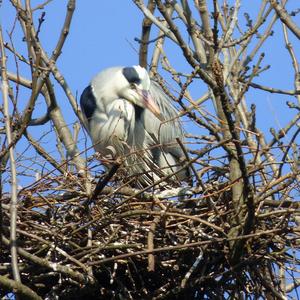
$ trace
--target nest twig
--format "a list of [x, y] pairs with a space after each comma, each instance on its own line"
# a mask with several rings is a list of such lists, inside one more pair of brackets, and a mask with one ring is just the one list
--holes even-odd
[[[236, 214], [231, 198], [230, 185], [205, 182], [202, 188], [190, 188], [188, 195], [167, 199], [158, 190], [142, 193], [126, 185], [121, 188], [116, 175], [114, 182], [104, 187], [94, 203], [87, 209], [85, 203], [87, 196], [82, 189], [84, 178], [76, 178], [72, 175], [44, 177], [31, 187], [20, 192], [17, 227], [19, 266], [23, 284], [29, 287], [44, 298], [59, 294], [62, 299], [82, 299], [86, 297], [93, 299], [123, 298], [128, 299], [187, 299], [217, 298], [243, 290], [245, 294], [253, 295], [263, 289], [274, 296], [281, 293], [279, 267], [286, 266], [285, 271], [291, 275], [300, 263], [291, 250], [298, 248], [299, 229], [295, 217], [300, 211], [298, 202], [288, 200], [284, 201], [257, 198], [254, 228], [251, 233], [234, 237], [230, 236]], [[10, 274], [9, 260], [9, 195], [2, 202], [2, 250], [0, 275]], [[237, 240], [242, 241], [243, 246], [237, 262], [232, 260], [231, 252]], [[0, 295], [4, 296], [7, 291], [3, 290]]]

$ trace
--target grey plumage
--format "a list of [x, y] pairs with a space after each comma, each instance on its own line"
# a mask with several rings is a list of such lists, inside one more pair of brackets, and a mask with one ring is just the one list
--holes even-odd
[[[85, 120], [85, 126], [93, 142], [95, 150], [104, 155], [112, 154], [118, 156], [126, 156], [125, 162], [130, 175], [143, 174], [138, 181], [144, 185], [149, 184], [156, 180], [181, 168], [184, 160], [184, 153], [176, 141], [176, 138], [183, 139], [183, 132], [176, 109], [173, 107], [169, 98], [157, 83], [149, 78], [147, 71], [139, 66], [131, 67], [117, 67], [109, 68], [99, 73], [81, 95], [80, 104]], [[185, 180], [189, 173], [188, 169], [183, 169], [176, 177]]]

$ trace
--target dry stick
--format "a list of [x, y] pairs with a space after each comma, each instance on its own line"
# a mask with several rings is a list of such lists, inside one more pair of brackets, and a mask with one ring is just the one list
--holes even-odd
[[294, 23], [289, 15], [283, 6], [282, 6], [275, 0], [269, 0], [270, 3], [274, 9], [276, 11], [277, 15], [284, 24], [295, 34], [298, 39], [300, 39], [300, 28]]
[[[40, 49], [38, 49], [35, 54], [35, 62], [36, 70], [33, 69], [33, 64], [31, 61], [30, 65], [33, 78], [32, 83], [32, 92], [29, 100], [26, 106], [20, 123], [21, 125], [17, 132], [14, 135], [11, 141], [8, 145], [6, 149], [2, 150], [0, 153], [0, 161], [4, 157], [9, 149], [17, 143], [24, 133], [27, 128], [31, 118], [36, 100], [43, 86], [45, 79], [49, 73], [48, 69], [40, 75], [38, 73], [38, 67], [40, 63]], [[28, 52], [31, 53], [31, 38], [29, 32], [29, 25], [24, 23], [24, 33], [28, 42], [27, 44], [28, 48]], [[25, 12], [20, 8], [18, 3], [14, 0], [11, 0], [12, 4], [16, 7], [21, 17], [27, 19], [25, 15], [24, 17]]]
[[[247, 83], [250, 87], [251, 87], [263, 90], [264, 91], [271, 93], [275, 93], [279, 94], [295, 96], [293, 95], [300, 95], [300, 90], [285, 90], [269, 87], [261, 85], [256, 83], [250, 82]], [[239, 78], [239, 81], [243, 83], [246, 83], [246, 82], [243, 78]]]
[[[203, 251], [200, 247], [200, 253], [193, 264], [189, 270], [185, 275], [182, 281], [181, 282], [180, 288], [181, 286], [181, 288], [185, 288], [186, 285], [188, 280], [192, 274], [198, 266], [203, 257]], [[206, 248], [207, 247], [204, 247], [204, 251]]]
[[91, 198], [89, 198], [85, 204], [86, 205], [88, 205], [95, 201], [97, 197], [105, 187], [107, 184], [117, 171], [121, 165], [121, 163], [117, 161], [111, 168], [108, 173], [104, 178], [105, 179], [99, 179], [97, 184], [92, 194]]
[[[215, 80], [211, 75], [211, 74], [199, 66], [197, 62], [194, 58], [193, 52], [190, 48], [185, 42], [179, 31], [178, 27], [176, 26], [167, 12], [166, 8], [165, 7], [160, 0], [155, 0], [159, 9], [161, 13], [164, 17], [177, 40], [179, 45], [183, 52], [183, 54], [187, 61], [194, 69], [195, 74], [198, 74], [203, 81], [208, 85], [209, 85], [212, 90], [214, 90], [218, 89], [218, 86]], [[204, 2], [202, 1], [198, 0], [200, 1], [198, 2]], [[201, 4], [200, 7], [202, 7]]]
[[[289, 187], [290, 187], [293, 182], [295, 182], [295, 181], [297, 177], [295, 174], [292, 174], [291, 178], [288, 178], [286, 182], [282, 182], [284, 183], [278, 185], [277, 187], [270, 191], [265, 193], [264, 195], [257, 199], [260, 201], [261, 201], [268, 198], [269, 197], [274, 195], [275, 194], [280, 192], [281, 191], [285, 190]], [[284, 178], [285, 178], [285, 176], [281, 176]]]
[[81, 157], [78, 149], [71, 132], [64, 119], [62, 112], [60, 108], [57, 104], [56, 97], [51, 83], [49, 78], [46, 79], [46, 84], [51, 102], [49, 108], [52, 107], [49, 111], [49, 115], [54, 124], [58, 134], [59, 139], [63, 144], [67, 152], [68, 156], [72, 158], [72, 162], [76, 165], [78, 171], [82, 171], [85, 167], [85, 163]]
[[69, 0], [67, 6], [67, 11], [65, 19], [60, 35], [59, 39], [55, 48], [50, 59], [50, 62], [54, 62], [57, 60], [61, 53], [61, 51], [66, 39], [69, 32], [70, 27], [73, 15], [75, 8], [75, 0]]
[[134, 2], [147, 18], [149, 18], [152, 22], [154, 24], [160, 29], [161, 29], [163, 33], [167, 36], [174, 42], [177, 44], [178, 43], [175, 36], [174, 35], [171, 30], [155, 17], [147, 7], [146, 8], [142, 0], [133, 0]]
[[[192, 159], [186, 164], [183, 167], [169, 175], [165, 176], [151, 185], [146, 187], [143, 189], [131, 195], [126, 199], [117, 204], [112, 208], [107, 211], [106, 210], [106, 215], [108, 215], [132, 199], [138, 197], [144, 193], [149, 189], [150, 189], [159, 184], [166, 181], [169, 178], [175, 175], [188, 167], [189, 167], [190, 164], [195, 162], [198, 158], [202, 156], [201, 152], [198, 156]], [[199, 218], [191, 216], [184, 216], [187, 218], [197, 221], [215, 229], [223, 234], [225, 234], [223, 230], [223, 229], [208, 222]], [[88, 227], [96, 221], [102, 218], [102, 217], [91, 220], [84, 225], [83, 226], [72, 231], [71, 234], [72, 235]], [[183, 215], [171, 213], [166, 212], [163, 214], [168, 215], [174, 215], [181, 216]], [[147, 214], [150, 214], [157, 215], [157, 212], [148, 212], [147, 210]], [[128, 213], [124, 213], [121, 217], [126, 217]], [[221, 145], [228, 141], [224, 141], [217, 145]], [[140, 214], [144, 212], [138, 211], [140, 212], [134, 212]], [[133, 214], [133, 212], [130, 212], [130, 214]]]
[[[253, 36], [257, 31], [260, 26], [266, 21], [268, 15], [271, 11], [273, 9], [269, 9], [264, 16], [263, 13], [265, 9], [267, 1], [268, 0], [263, 0], [265, 1], [262, 1], [261, 7], [255, 24], [246, 32], [239, 38], [228, 41], [226, 43], [222, 45], [222, 48], [229, 48], [233, 47], [237, 45], [241, 45], [243, 41], [247, 40], [248, 38]], [[223, 28], [223, 32], [225, 29], [227, 28]], [[221, 16], [222, 15], [219, 15], [219, 19]]]
[[[52, 174], [56, 171], [56, 168], [49, 171], [49, 172], [41, 176], [41, 178], [30, 184], [22, 188], [19, 192], [20, 193], [31, 188], [31, 187], [35, 186], [39, 183], [44, 179], [51, 175]], [[70, 159], [67, 159], [63, 162], [58, 165], [60, 169], [61, 168], [68, 165], [67, 164], [71, 162], [73, 158], [68, 158]], [[80, 152], [76, 154], [78, 156], [82, 154], [86, 151], [92, 148], [94, 146], [91, 146], [87, 149], [85, 149]]]
[[[292, 214], [294, 214], [298, 212], [300, 212], [298, 207], [297, 209], [294, 208], [288, 208], [286, 209], [282, 209], [273, 211], [266, 213], [259, 214], [258, 213], [257, 218], [265, 218], [271, 216], [277, 215], [281, 215], [281, 216], [285, 215], [286, 217]], [[278, 203], [278, 207], [280, 204], [282, 203]], [[278, 200], [277, 202], [279, 202]]]
[[5, 287], [3, 288], [7, 289], [12, 292], [16, 293], [21, 297], [25, 297], [21, 299], [23, 299], [40, 300], [42, 300], [42, 298], [31, 289], [27, 286], [21, 283], [10, 279], [5, 276], [0, 275], [0, 286]]
[[163, 214], [164, 216], [175, 217], [180, 217], [184, 219], [191, 220], [198, 223], [203, 224], [213, 229], [218, 232], [224, 236], [227, 236], [223, 228], [222, 228], [207, 221], [196, 216], [191, 215], [187, 215], [174, 212], [168, 212], [164, 211], [164, 212], [159, 211], [155, 211], [143, 210], [139, 209], [141, 210], [135, 210], [129, 211], [122, 213], [118, 216], [121, 219], [131, 216], [138, 215], [147, 215], [160, 216]]
[[192, 248], [216, 243], [222, 243], [226, 242], [239, 240], [244, 241], [251, 238], [257, 238], [261, 236], [266, 236], [270, 235], [279, 234], [285, 232], [285, 229], [273, 229], [271, 230], [263, 231], [245, 235], [229, 238], [215, 238], [208, 240], [178, 245], [174, 246], [170, 246], [155, 248], [151, 251], [147, 250], [143, 250], [131, 253], [127, 253], [107, 258], [101, 260], [88, 263], [90, 265], [98, 265], [103, 264], [117, 260], [123, 259], [136, 256], [145, 255], [152, 253], [181, 250], [187, 248]]
[[17, 143], [24, 133], [28, 126], [31, 119], [31, 116], [33, 112], [34, 105], [40, 91], [41, 90], [44, 83], [45, 75], [43, 75], [41, 79], [38, 82], [33, 88], [31, 96], [28, 102], [23, 114], [20, 128], [14, 135], [11, 141], [8, 145], [6, 149], [2, 150], [0, 153], [0, 160], [4, 157], [11, 147], [12, 147]]
[[[209, 41], [213, 41], [213, 33], [210, 24], [211, 20], [210, 19], [210, 14], [208, 10], [207, 4], [205, 0], [195, 0], [195, 5], [198, 10], [199, 15], [202, 22], [202, 25], [205, 39]], [[214, 52], [213, 47], [207, 47], [207, 44], [206, 46], [206, 50], [208, 53], [208, 63], [209, 67], [212, 63], [214, 58]]]
[[[215, 0], [213, 0], [213, 4], [214, 10], [212, 14], [214, 23], [213, 26], [213, 44], [210, 48], [214, 50], [214, 56], [216, 56], [217, 52], [219, 47], [222, 48], [219, 45], [218, 34], [218, 20], [219, 14], [217, 6], [217, 1]], [[236, 17], [237, 11], [235, 7], [235, 9], [231, 20], [231, 24], [233, 24], [229, 27], [233, 29], [233, 28], [237, 18]], [[226, 31], [222, 41], [220, 41], [221, 43], [226, 40], [227, 40], [227, 38], [231, 36], [231, 32], [230, 29]], [[238, 5], [239, 1], [240, 0], [236, 0], [236, 6]]]
[[[17, 250], [19, 254], [19, 255], [28, 260], [32, 263], [36, 264], [44, 268], [51, 270], [55, 272], [58, 272], [70, 277], [72, 279], [77, 282], [84, 284], [90, 283], [94, 283], [94, 278], [81, 273], [81, 272], [76, 271], [72, 270], [72, 268], [68, 266], [64, 266], [58, 263], [49, 261], [46, 259], [41, 258], [31, 253], [20, 247], [18, 247]], [[6, 239], [2, 234], [2, 241], [7, 247], [10, 243], [8, 239]]]
[[[275, 22], [276, 18], [276, 16], [273, 20], [271, 24], [266, 31], [266, 33], [262, 36], [265, 38], [261, 38], [258, 43], [256, 47], [256, 51], [254, 50], [253, 50], [251, 55], [250, 56], [244, 55], [241, 62], [237, 61], [241, 59], [241, 55], [244, 53], [251, 42], [252, 38], [253, 38], [254, 34], [258, 29], [265, 21], [269, 14], [271, 13], [272, 9], [270, 8], [268, 9], [264, 15], [263, 16], [263, 12], [265, 5], [263, 3], [258, 17], [256, 23], [253, 28], [255, 31], [251, 34], [248, 35], [244, 43], [241, 43], [239, 49], [234, 49], [235, 51], [231, 49], [228, 50], [231, 52], [231, 61], [227, 63], [227, 60], [226, 55], [225, 58], [225, 67], [224, 78], [226, 78], [226, 81], [229, 85], [229, 81], [228, 79], [237, 65], [241, 68], [245, 69], [246, 68], [241, 66], [246, 66], [253, 58], [256, 53], [261, 46], [261, 45], [264, 41], [269, 35], [271, 31], [272, 25]], [[223, 49], [223, 54], [225, 55], [225, 51]]]
[[[154, 249], [154, 235], [156, 228], [158, 221], [159, 223], [160, 217], [155, 217], [153, 221], [150, 226], [147, 242], [148, 250], [151, 251]], [[155, 256], [152, 254], [154, 253], [149, 253], [148, 258], [148, 271], [150, 272], [154, 272], [155, 270]]]
[[47, 0], [43, 3], [38, 5], [34, 8], [33, 7], [32, 12], [38, 10], [38, 9], [42, 9], [48, 4], [54, 0]]
[[[87, 245], [87, 247], [86, 247], [88, 250], [80, 252], [73, 256], [75, 259], [75, 256], [79, 256], [81, 258], [77, 259], [81, 262], [85, 262], [92, 259], [91, 258], [92, 256], [106, 249], [125, 249], [134, 248], [138, 248], [142, 247], [136, 244], [128, 245], [130, 244], [119, 244], [115, 245], [114, 243], [110, 244], [113, 239], [115, 239], [116, 236], [119, 231], [121, 226], [119, 225], [114, 231], [109, 238], [109, 239], [104, 242], [104, 243], [97, 247], [92, 248], [92, 245]], [[89, 250], [91, 249], [92, 251]]]
[[[141, 67], [147, 68], [147, 65], [148, 45], [150, 34], [152, 22], [149, 18], [145, 17], [143, 21], [142, 28], [142, 33], [140, 42], [139, 57], [139, 63]], [[147, 8], [150, 11], [152, 15], [155, 9], [155, 4], [154, 0], [149, 0]]]
[[247, 81], [243, 82], [245, 83], [242, 87], [238, 95], [237, 96], [237, 100], [234, 104], [236, 108], [240, 103], [241, 102], [244, 95], [248, 90], [251, 83], [254, 77], [257, 76], [257, 72], [259, 71], [260, 67], [260, 65], [265, 55], [266, 54], [262, 53], [259, 58], [256, 64], [253, 69], [253, 70], [249, 77]]
[[[240, 56], [245, 50], [253, 35], [248, 35], [247, 38], [249, 40], [242, 45], [237, 52], [236, 49], [223, 50], [225, 66], [224, 75], [223, 75], [228, 86], [228, 89], [236, 100], [235, 106], [237, 106], [237, 110], [236, 114], [239, 114], [243, 124], [245, 128], [249, 128], [248, 127], [246, 116], [246, 107], [239, 103], [242, 101], [242, 97], [248, 86], [245, 87], [243, 93], [242, 91], [238, 97], [238, 85], [232, 82], [237, 80], [233, 74], [239, 73], [235, 69], [239, 69], [241, 68], [238, 64], [237, 60]], [[227, 25], [226, 27], [222, 17], [221, 13], [218, 13], [218, 18], [222, 27], [223, 31], [223, 36], [220, 40], [219, 44], [219, 48], [222, 49], [224, 44], [225, 40], [231, 40], [234, 28], [238, 26], [238, 13], [240, 5], [240, 1], [236, 1], [234, 11], [230, 15], [227, 21]], [[258, 28], [261, 23], [260, 22], [261, 18], [259, 16], [254, 27]], [[247, 135], [249, 145], [252, 145], [253, 143], [251, 136]], [[229, 53], [232, 59], [230, 64], [228, 57]], [[263, 5], [260, 11], [262, 14]], [[217, 5], [216, 1], [213, 2]]]
[[[190, 166], [197, 179], [198, 183], [202, 190], [204, 196], [206, 196], [205, 189], [205, 187], [200, 177], [193, 164], [190, 164]], [[207, 198], [209, 202], [209, 206], [213, 209], [216, 214], [216, 216], [219, 216], [222, 223], [224, 226], [223, 222], [222, 217], [221, 219], [220, 214], [215, 205], [215, 204], [211, 198], [211, 197], [208, 196]], [[183, 151], [185, 156], [186, 156], [187, 161], [190, 161], [190, 158], [186, 149], [182, 143], [180, 139], [176, 138], [177, 143], [178, 143]]]
[[300, 286], [300, 279], [298, 279], [294, 278], [293, 281], [294, 282], [290, 284], [285, 287], [287, 293], [289, 293], [294, 290], [298, 287]]
[[[230, 171], [233, 176], [239, 176], [239, 174], [235, 174], [240, 172], [243, 180], [243, 182], [240, 186], [236, 185], [237, 189], [232, 193], [236, 192], [239, 199], [240, 199], [242, 195], [243, 202], [247, 204], [247, 209], [245, 221], [243, 223], [243, 234], [248, 234], [252, 229], [254, 222], [255, 215], [254, 204], [253, 192], [249, 180], [249, 176], [246, 163], [239, 136], [238, 132], [235, 126], [235, 121], [233, 118], [231, 110], [232, 109], [229, 97], [227, 95], [223, 83], [223, 73], [220, 67], [220, 63], [217, 61], [215, 61], [213, 67], [213, 71], [215, 78], [218, 83], [218, 87], [214, 89], [215, 98], [219, 97], [222, 111], [226, 120], [228, 128], [226, 131], [231, 136], [234, 146], [236, 154], [234, 157], [231, 157], [231, 161], [235, 165], [231, 165], [231, 169]], [[234, 250], [232, 254], [232, 261], [234, 262], [238, 259], [241, 254], [241, 250], [243, 246], [242, 241], [238, 241], [234, 246]], [[240, 200], [236, 201], [235, 205], [240, 205]], [[233, 227], [232, 233], [236, 235], [235, 229]], [[241, 208], [237, 207], [235, 208], [239, 210]]]
[[37, 152], [40, 155], [56, 169], [62, 174], [66, 173], [64, 172], [66, 171], [62, 168], [61, 167], [53, 157], [41, 146], [41, 144], [34, 140], [32, 136], [26, 131], [25, 131], [24, 135]]
[[288, 155], [288, 153], [294, 142], [297, 136], [300, 132], [300, 127], [299, 127], [294, 134], [291, 139], [286, 149], [284, 150], [284, 154], [281, 160], [282, 164], [279, 167], [277, 178], [278, 180], [281, 176], [283, 167], [285, 163], [286, 159]]
[[[154, 48], [151, 60], [149, 73], [150, 75], [150, 77], [156, 77], [157, 75], [158, 62], [159, 62], [161, 55], [163, 51], [163, 45], [165, 41], [165, 37], [166, 37], [163, 31], [162, 32], [161, 28], [157, 34], [157, 41]], [[173, 6], [172, 6], [167, 9], [169, 14], [172, 15], [173, 13]], [[167, 25], [166, 21], [163, 20], [162, 22], [164, 26]]]
[[[276, 297], [276, 299], [285, 300], [286, 300], [286, 296], [285, 298], [280, 292], [276, 291], [273, 285], [273, 284], [268, 281], [268, 278], [265, 273], [263, 276], [259, 271], [254, 269], [254, 271], [256, 274], [258, 278], [260, 278], [261, 281], [263, 286], [265, 287], [267, 291], [272, 293], [273, 297]], [[271, 296], [268, 292], [269, 296], [268, 299]]]
[[46, 15], [45, 11], [43, 11], [40, 18], [38, 20], [39, 22], [36, 34], [37, 41], [39, 38], [38, 38], [41, 28], [42, 24], [45, 20], [45, 15]]
[[[14, 152], [13, 147], [9, 147], [9, 154], [11, 173], [11, 190], [10, 213], [10, 242], [11, 260], [13, 277], [16, 282], [21, 282], [18, 265], [17, 248], [16, 241], [17, 243], [16, 231], [17, 223], [16, 225], [17, 217], [17, 179], [16, 164], [14, 156]], [[2, 86], [3, 104], [4, 108], [5, 126], [8, 146], [12, 144], [12, 137], [10, 117], [9, 113], [8, 90], [8, 80], [6, 72], [7, 68], [6, 63], [6, 56], [4, 48], [3, 37], [2, 32], [2, 28], [0, 25], [0, 39], [1, 61], [1, 68]]]
[[[54, 101], [54, 93], [52, 93], [52, 87], [49, 79], [46, 75], [52, 72], [55, 78], [62, 87], [69, 100], [74, 111], [82, 122], [82, 114], [79, 113], [77, 103], [66, 83], [62, 75], [61, 75], [56, 67], [55, 62], [61, 53], [62, 48], [66, 39], [75, 6], [75, 0], [69, 0], [67, 7], [68, 9], [63, 27], [56, 47], [53, 52], [51, 59], [50, 60], [36, 37], [36, 33], [33, 25], [30, 7], [28, 2], [26, 8], [27, 15], [15, 0], [11, 0], [13, 4], [20, 13], [21, 25], [28, 36], [27, 38], [34, 44], [34, 48], [37, 48], [43, 61], [48, 67], [44, 73], [50, 98]], [[77, 147], [73, 140], [70, 130], [67, 127], [61, 113], [60, 109], [56, 105], [56, 110], [51, 111], [52, 113], [51, 117], [60, 136], [68, 153], [73, 160], [78, 170], [84, 169], [85, 164], [83, 160], [79, 155]], [[34, 58], [35, 52], [31, 54]]]
[[171, 31], [175, 38], [175, 43], [179, 45], [188, 61], [193, 67], [197, 67], [197, 62], [194, 58], [194, 54], [190, 48], [185, 42], [182, 36], [181, 35], [179, 30], [172, 20], [172, 16], [169, 15], [168, 11], [165, 6], [164, 6], [160, 0], [155, 0], [158, 8], [161, 13], [165, 19], [169, 26]]
[[[187, 115], [191, 119], [192, 119], [201, 126], [205, 128], [209, 131], [211, 135], [215, 136], [216, 140], [220, 141], [220, 138], [216, 129], [207, 122], [202, 121], [199, 117], [196, 116], [195, 112], [191, 111], [194, 109], [198, 110], [200, 113], [202, 112], [198, 109], [198, 104], [193, 101], [188, 101], [192, 104], [188, 107], [186, 106], [182, 100], [185, 96], [185, 92], [190, 84], [192, 83], [193, 79], [197, 73], [198, 68], [196, 68], [191, 74], [191, 75], [184, 84], [181, 89], [180, 95], [179, 96], [176, 100], [182, 108], [183, 109], [183, 113]], [[164, 88], [163, 86], [160, 87]]]
[[196, 73], [198, 73], [201, 79], [205, 81], [209, 86], [214, 87], [216, 86], [216, 82], [213, 79], [208, 72], [201, 68], [199, 66], [197, 62], [194, 58], [194, 54], [188, 45], [184, 41], [178, 29], [173, 22], [169, 12], [160, 0], [155, 0], [158, 7], [160, 11], [164, 17], [170, 28], [169, 29], [161, 22], [151, 14], [148, 9], [144, 6], [142, 2], [138, 0], [134, 0], [135, 4], [141, 9], [145, 16], [149, 17], [153, 23], [165, 33], [167, 37], [168, 37], [179, 46], [183, 52], [184, 56], [189, 64], [194, 68]]
[[[67, 96], [75, 113], [79, 118], [82, 123], [82, 115], [79, 113], [76, 101], [70, 91], [66, 86], [66, 84], [63, 78], [59, 73], [57, 67], [56, 69], [55, 63], [61, 53], [62, 48], [66, 40], [69, 30], [71, 23], [72, 18], [75, 8], [75, 0], [69, 0], [67, 6], [67, 11], [64, 24], [61, 31], [59, 39], [50, 59], [48, 58], [46, 53], [42, 50], [42, 57], [46, 65], [50, 67], [51, 71], [58, 82], [62, 85]], [[58, 108], [51, 116], [56, 126], [61, 139], [69, 154], [73, 159], [76, 166], [78, 170], [84, 169], [84, 163], [80, 156], [77, 155], [78, 151], [76, 144], [73, 139], [69, 129], [65, 125], [64, 127], [65, 122]], [[46, 82], [50, 97], [55, 101], [55, 95], [49, 80]], [[33, 30], [32, 36], [34, 36], [34, 27]], [[61, 81], [64, 81], [64, 85], [61, 84]], [[43, 48], [40, 46], [41, 49]]]
[[297, 114], [297, 115], [293, 117], [293, 118], [285, 127], [280, 129], [275, 135], [277, 137], [275, 137], [270, 141], [268, 145], [264, 145], [264, 146], [261, 151], [262, 152], [266, 152], [274, 146], [281, 138], [285, 137], [290, 130], [296, 125], [300, 118], [300, 113]]
[[[23, 85], [21, 86], [25, 87], [29, 89], [32, 89], [32, 81], [19, 75], [20, 74], [16, 74], [9, 72], [7, 72], [8, 78], [9, 80], [14, 82], [18, 85]], [[50, 121], [49, 113], [51, 108], [53, 107], [48, 107], [48, 109], [44, 116], [35, 119], [31, 119], [29, 125], [30, 126], [34, 126], [43, 125], [49, 121]], [[46, 100], [46, 103], [49, 97], [49, 93], [46, 90], [44, 86], [41, 91], [41, 93]], [[50, 103], [51, 102], [49, 98], [48, 102]]]
[[56, 251], [66, 258], [68, 260], [72, 262], [81, 268], [82, 268], [82, 270], [87, 272], [87, 267], [79, 261], [73, 257], [71, 256], [65, 251], [56, 245], [54, 241], [49, 241], [42, 238], [34, 234], [26, 232], [26, 231], [18, 229], [17, 231], [21, 234], [31, 238], [31, 239], [39, 241], [46, 245], [51, 249]]
[[299, 64], [294, 50], [292, 44], [289, 40], [287, 29], [285, 25], [283, 24], [282, 23], [283, 28], [284, 38], [286, 45], [286, 47], [290, 55], [292, 62], [293, 67], [294, 69], [295, 77], [294, 82], [295, 90], [299, 92], [297, 96], [298, 101], [298, 105], [300, 105], [300, 79]]
[[[227, 30], [226, 31], [223, 37], [221, 38], [220, 43], [218, 48], [221, 49], [225, 43], [231, 39], [235, 28], [237, 27], [238, 18], [238, 14], [241, 4], [240, 5], [240, 0], [236, 0], [235, 3], [234, 10], [230, 18], [231, 20], [228, 24]], [[215, 0], [214, 2], [216, 2]]]
[[[196, 157], [192, 159], [187, 163], [179, 169], [172, 173], [167, 175], [162, 178], [158, 180], [152, 184], [140, 190], [134, 195], [129, 198], [122, 201], [116, 205], [115, 206], [114, 208], [110, 209], [106, 212], [108, 214], [114, 211], [118, 208], [126, 203], [131, 199], [134, 197], [137, 197], [153, 187], [158, 185], [163, 182], [164, 182], [173, 176], [177, 174], [188, 167], [193, 163], [197, 161], [200, 157], [204, 155], [204, 153], [199, 153]], [[223, 141], [216, 145], [221, 145], [226, 142], [229, 142], [227, 141]]]
[[[197, 180], [199, 185], [200, 185], [203, 190], [205, 189], [201, 179], [198, 173], [193, 164], [190, 164], [190, 166]], [[189, 154], [188, 153], [182, 142], [179, 138], [176, 138], [176, 140], [183, 152], [187, 161], [189, 162], [190, 160]]]
[[203, 65], [207, 63], [207, 59], [205, 51], [203, 44], [199, 38], [203, 39], [209, 43], [202, 34], [198, 28], [196, 20], [192, 17], [192, 13], [187, 0], [182, 0], [181, 2], [182, 6], [181, 6], [177, 3], [174, 0], [174, 8], [182, 21], [186, 26], [188, 32], [193, 42], [193, 43], [195, 50], [195, 56], [199, 62]]
[[[278, 16], [274, 15], [271, 20], [269, 24], [253, 49], [250, 54], [246, 55], [241, 59], [240, 64], [241, 65], [247, 65], [252, 61], [254, 57], [257, 53], [260, 48], [261, 50], [261, 48], [263, 44], [270, 35], [271, 35], [273, 26], [278, 18], [276, 17]], [[269, 8], [263, 17], [263, 20], [265, 20], [272, 10], [273, 9]], [[248, 45], [253, 36], [252, 35], [248, 43], [246, 44]], [[238, 57], [235, 58], [238, 59]]]

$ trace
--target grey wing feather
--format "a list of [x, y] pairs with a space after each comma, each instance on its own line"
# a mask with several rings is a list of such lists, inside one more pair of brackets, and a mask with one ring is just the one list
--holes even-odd
[[157, 118], [153, 118], [153, 115], [149, 116], [151, 113], [147, 110], [145, 110], [145, 129], [151, 136], [155, 135], [159, 143], [162, 143], [164, 151], [168, 152], [174, 156], [178, 158], [183, 157], [183, 151], [177, 143], [175, 138], [183, 139], [184, 133], [179, 119], [178, 112], [172, 104], [170, 97], [168, 97], [156, 81], [151, 80], [150, 92], [154, 100], [160, 108], [161, 113], [164, 117], [166, 121], [162, 124]]

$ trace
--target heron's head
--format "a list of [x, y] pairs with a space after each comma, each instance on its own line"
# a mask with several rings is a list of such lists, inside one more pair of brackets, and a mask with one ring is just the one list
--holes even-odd
[[150, 93], [150, 87], [151, 83], [147, 70], [139, 66], [134, 66], [132, 67], [124, 67], [122, 70], [122, 74], [125, 80], [125, 84], [123, 88], [122, 88], [120, 92], [120, 96], [124, 98], [130, 102], [143, 108], [149, 109], [152, 113], [160, 119], [162, 119], [159, 107], [158, 107]]

